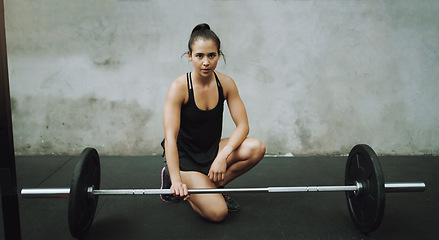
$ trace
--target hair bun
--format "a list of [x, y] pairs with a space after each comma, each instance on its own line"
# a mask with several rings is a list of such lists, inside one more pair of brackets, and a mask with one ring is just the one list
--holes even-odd
[[199, 24], [193, 29], [192, 33], [199, 31], [206, 30], [210, 30], [210, 26], [206, 23], [201, 23], [203, 24]]

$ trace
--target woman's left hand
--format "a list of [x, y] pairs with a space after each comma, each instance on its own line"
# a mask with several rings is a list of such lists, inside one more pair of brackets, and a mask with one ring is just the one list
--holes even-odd
[[222, 157], [218, 156], [217, 157], [213, 162], [209, 171], [209, 172], [208, 176], [211, 181], [215, 182], [219, 182], [224, 180], [225, 178], [227, 166], [227, 162], [225, 158], [220, 158]]

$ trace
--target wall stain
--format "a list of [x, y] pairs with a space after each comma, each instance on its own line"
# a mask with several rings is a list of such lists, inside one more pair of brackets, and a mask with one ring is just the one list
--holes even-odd
[[307, 127], [311, 126], [305, 122], [304, 119], [298, 118], [295, 123], [298, 130], [297, 135], [300, 141], [301, 149], [304, 151], [308, 151], [312, 149], [315, 149], [315, 146], [313, 146], [312, 137], [312, 133], [310, 129]]
[[145, 109], [135, 100], [110, 101], [104, 98], [96, 97], [93, 93], [78, 99], [70, 99], [59, 97], [46, 97], [28, 96], [20, 102], [13, 98], [14, 104], [13, 121], [16, 154], [20, 155], [65, 154], [77, 153], [87, 146], [95, 147], [107, 155], [141, 155], [153, 152], [158, 152], [159, 140], [148, 134], [150, 120], [156, 115], [152, 109]]

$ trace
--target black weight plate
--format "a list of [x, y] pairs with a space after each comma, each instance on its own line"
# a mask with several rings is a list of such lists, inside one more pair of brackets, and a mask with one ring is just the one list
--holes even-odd
[[368, 233], [377, 229], [380, 225], [383, 217], [385, 205], [385, 183], [380, 163], [376, 154], [368, 145], [361, 144], [363, 145], [356, 145], [351, 151], [348, 157], [345, 173], [345, 185], [355, 185], [355, 182], [359, 182], [363, 184], [363, 190], [357, 195], [352, 191], [347, 191], [346, 194], [347, 202], [350, 215], [354, 223], [362, 233]]
[[89, 197], [87, 191], [89, 187], [94, 186], [94, 189], [99, 189], [100, 185], [100, 163], [99, 156], [96, 150], [92, 148], [85, 148], [82, 152], [78, 160], [72, 179], [70, 193], [68, 212], [68, 216], [69, 228], [72, 236], [76, 238], [83, 238], [90, 228], [93, 221], [98, 201], [98, 196]]

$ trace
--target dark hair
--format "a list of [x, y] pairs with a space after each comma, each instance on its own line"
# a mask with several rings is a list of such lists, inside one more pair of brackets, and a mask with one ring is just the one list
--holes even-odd
[[203, 24], [198, 24], [192, 31], [188, 44], [188, 49], [191, 54], [192, 52], [192, 46], [195, 41], [199, 39], [203, 39], [206, 40], [210, 39], [214, 41], [216, 43], [217, 47], [218, 53], [223, 56], [224, 62], [225, 60], [224, 55], [221, 50], [221, 42], [218, 36], [211, 30], [209, 25], [206, 23], [201, 23]]

